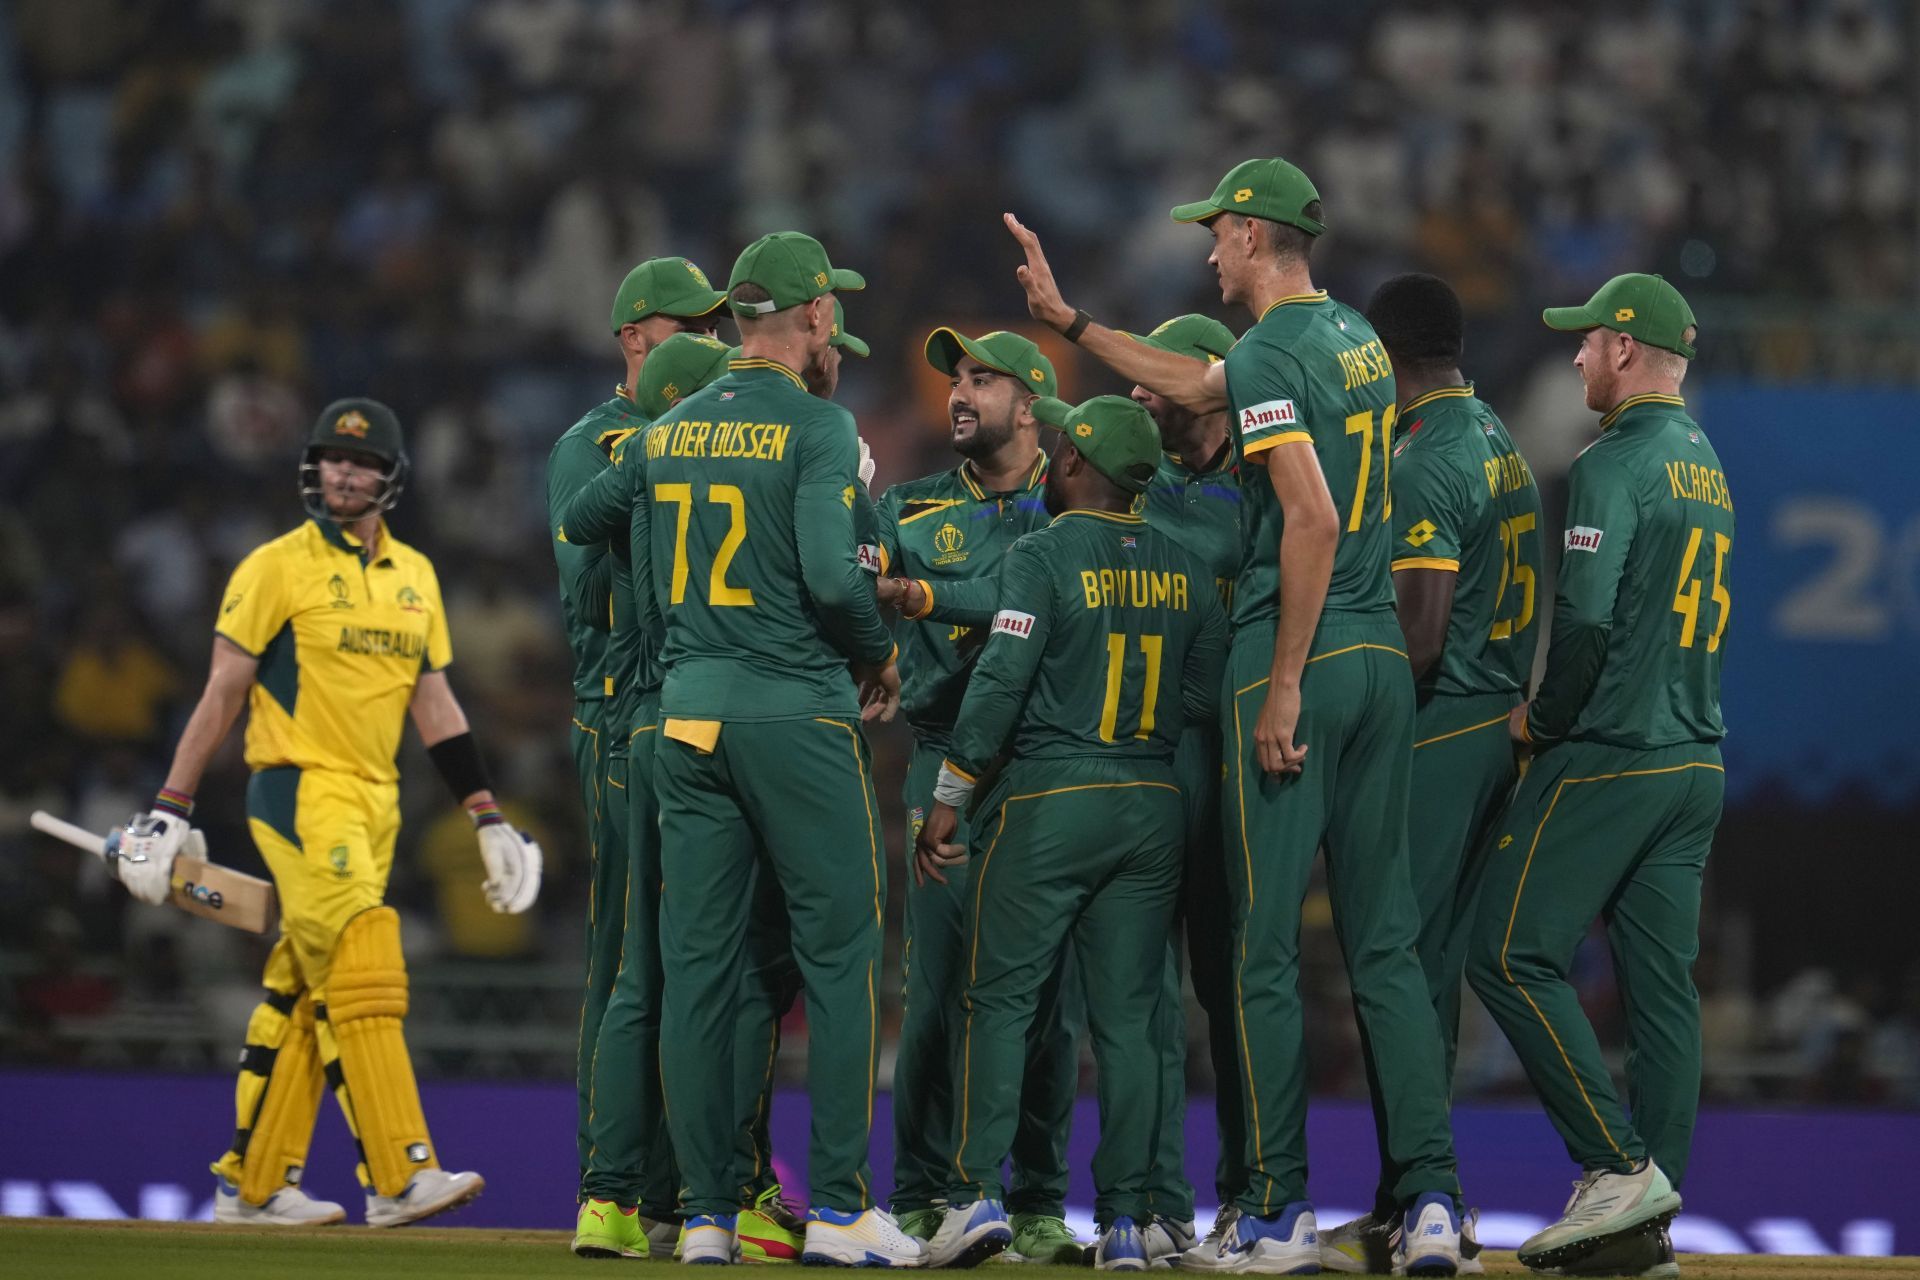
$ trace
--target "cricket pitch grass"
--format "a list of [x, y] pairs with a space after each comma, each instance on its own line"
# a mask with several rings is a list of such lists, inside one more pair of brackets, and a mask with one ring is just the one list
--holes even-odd
[[[210, 1224], [54, 1219], [0, 1219], [0, 1276], [7, 1280], [274, 1280], [310, 1277], [354, 1277], [358, 1280], [474, 1280], [567, 1276], [597, 1280], [622, 1272], [670, 1274], [673, 1263], [578, 1259], [569, 1252], [569, 1232], [416, 1227], [384, 1232], [353, 1226], [304, 1229], [229, 1227]], [[1684, 1280], [1872, 1280], [1900, 1276], [1920, 1277], [1920, 1258], [1787, 1257], [1763, 1255], [1723, 1256], [1682, 1254], [1679, 1259]], [[1019, 1280], [1085, 1280], [1085, 1268], [1021, 1266]], [[1490, 1251], [1482, 1255], [1491, 1276], [1528, 1276], [1510, 1253]], [[981, 1269], [983, 1280], [1012, 1271], [990, 1263]]]

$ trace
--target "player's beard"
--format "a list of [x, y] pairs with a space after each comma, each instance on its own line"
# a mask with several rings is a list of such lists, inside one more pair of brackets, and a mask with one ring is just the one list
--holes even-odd
[[1163, 400], [1160, 412], [1154, 416], [1161, 437], [1163, 450], [1185, 454], [1190, 450], [1189, 438], [1198, 415], [1184, 406]]
[[954, 439], [953, 448], [964, 457], [976, 461], [992, 457], [1010, 441], [1014, 432], [1014, 425], [1010, 416], [998, 422], [991, 422], [975, 408], [976, 423], [971, 434], [963, 439]]
[[1044, 484], [1042, 498], [1045, 509], [1050, 516], [1057, 517], [1069, 509], [1063, 483], [1063, 475], [1058, 469], [1050, 468]]
[[1607, 370], [1597, 369], [1590, 373], [1582, 368], [1586, 406], [1595, 412], [1606, 413], [1614, 406], [1614, 381]]

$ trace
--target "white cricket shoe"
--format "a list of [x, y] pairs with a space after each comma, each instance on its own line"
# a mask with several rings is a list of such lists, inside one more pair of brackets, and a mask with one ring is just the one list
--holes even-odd
[[273, 1192], [262, 1205], [253, 1205], [240, 1199], [237, 1186], [223, 1178], [216, 1178], [214, 1222], [231, 1225], [316, 1226], [337, 1224], [345, 1220], [346, 1212], [342, 1204], [311, 1198], [298, 1185], [286, 1184]]
[[1533, 1269], [1551, 1269], [1574, 1259], [1607, 1238], [1675, 1215], [1683, 1203], [1664, 1173], [1648, 1158], [1629, 1174], [1603, 1169], [1589, 1171], [1576, 1184], [1561, 1219], [1523, 1242], [1518, 1252], [1521, 1263]]
[[1130, 1217], [1121, 1216], [1099, 1234], [1095, 1248], [1094, 1266], [1100, 1270], [1133, 1272], [1146, 1271], [1150, 1265], [1141, 1230]]
[[949, 1268], [970, 1268], [1006, 1249], [1012, 1240], [1012, 1229], [1002, 1204], [996, 1200], [983, 1199], [969, 1203], [950, 1205], [939, 1229], [926, 1247], [927, 1266]]
[[437, 1167], [417, 1170], [399, 1194], [391, 1197], [368, 1193], [366, 1204], [366, 1224], [371, 1227], [394, 1227], [416, 1222], [466, 1203], [479, 1195], [484, 1190], [484, 1179], [476, 1172], [450, 1173]]
[[901, 1230], [895, 1218], [884, 1209], [872, 1208], [853, 1213], [824, 1208], [812, 1208], [808, 1212], [801, 1262], [806, 1265], [830, 1265], [868, 1267], [913, 1268], [926, 1265], [927, 1246]]
[[740, 1260], [740, 1250], [736, 1234], [737, 1214], [703, 1215], [689, 1216], [680, 1226], [674, 1255], [683, 1263], [695, 1265], [732, 1265]]
[[1369, 1212], [1357, 1218], [1320, 1233], [1321, 1266], [1324, 1271], [1351, 1274], [1390, 1274], [1393, 1266], [1394, 1240], [1398, 1224], [1390, 1220], [1383, 1220]]
[[1156, 1215], [1140, 1232], [1150, 1269], [1168, 1269], [1176, 1265], [1181, 1255], [1194, 1246], [1197, 1237], [1196, 1224], [1191, 1220], [1176, 1220]]
[[1288, 1203], [1279, 1213], [1264, 1218], [1238, 1211], [1208, 1258], [1209, 1244], [1206, 1240], [1182, 1257], [1182, 1266], [1221, 1272], [1267, 1274], [1312, 1274], [1320, 1271], [1320, 1247], [1314, 1212], [1309, 1201]]
[[1233, 1224], [1241, 1211], [1230, 1201], [1220, 1207], [1206, 1236], [1183, 1251], [1172, 1264], [1183, 1270], [1219, 1270], [1223, 1253], [1221, 1247], [1226, 1237], [1233, 1229]]
[[1486, 1274], [1486, 1267], [1479, 1257], [1482, 1247], [1477, 1239], [1478, 1209], [1469, 1209], [1460, 1219], [1460, 1262], [1456, 1274], [1462, 1276], [1478, 1276]]
[[1423, 1193], [1407, 1208], [1393, 1255], [1393, 1274], [1409, 1276], [1452, 1276], [1457, 1274], [1460, 1262], [1460, 1229], [1458, 1217], [1451, 1197], [1437, 1193]]

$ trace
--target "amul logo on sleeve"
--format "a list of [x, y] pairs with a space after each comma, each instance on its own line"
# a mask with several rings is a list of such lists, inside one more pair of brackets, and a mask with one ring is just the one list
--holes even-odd
[[1035, 616], [1029, 613], [1012, 610], [1001, 610], [996, 614], [992, 627], [992, 632], [1009, 634], [1023, 640], [1030, 639], [1036, 620]]
[[1579, 551], [1591, 553], [1597, 552], [1605, 532], [1597, 528], [1585, 526], [1572, 526], [1566, 530], [1564, 541], [1564, 551], [1568, 552]]
[[1266, 429], [1292, 426], [1297, 423], [1297, 414], [1294, 402], [1290, 399], [1277, 399], [1250, 406], [1241, 412], [1240, 427], [1243, 435]]

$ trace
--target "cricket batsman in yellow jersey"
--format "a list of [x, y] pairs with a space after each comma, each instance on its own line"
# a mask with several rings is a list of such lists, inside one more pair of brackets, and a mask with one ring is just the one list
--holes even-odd
[[494, 910], [518, 913], [534, 904], [541, 881], [542, 851], [501, 817], [466, 718], [444, 673], [452, 655], [437, 576], [428, 558], [391, 536], [382, 517], [403, 488], [408, 464], [397, 419], [388, 406], [353, 398], [328, 405], [314, 426], [299, 472], [308, 522], [256, 549], [237, 567], [221, 601], [208, 683], [180, 739], [164, 786], [150, 811], [128, 824], [118, 875], [136, 897], [158, 904], [167, 894], [172, 862], [188, 835], [195, 787], [245, 704], [249, 829], [279, 889], [283, 930], [266, 963], [264, 999], [249, 1019], [236, 1096], [237, 1122], [231, 1148], [216, 1160], [216, 1222], [313, 1226], [344, 1220], [343, 1207], [307, 1196], [299, 1185], [325, 1079], [357, 1141], [368, 1226], [403, 1226], [470, 1200], [484, 1188], [480, 1174], [442, 1170], [428, 1131], [402, 1031], [409, 999], [397, 912], [382, 904], [400, 820], [395, 759], [404, 720], [410, 713], [436, 765], [475, 823], [487, 876], [485, 891]]

